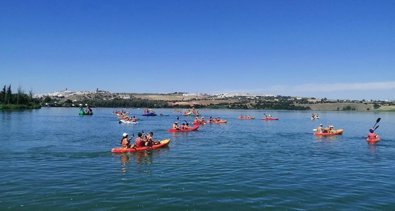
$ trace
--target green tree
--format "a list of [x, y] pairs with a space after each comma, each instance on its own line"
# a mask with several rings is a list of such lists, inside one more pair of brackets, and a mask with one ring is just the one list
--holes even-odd
[[44, 103], [48, 103], [51, 102], [52, 99], [48, 96], [46, 96], [44, 100]]
[[33, 92], [31, 89], [29, 92], [29, 102], [33, 102]]
[[12, 103], [12, 96], [11, 85], [9, 85], [7, 89], [7, 95], [6, 93], [7, 97], [6, 102], [4, 103], [8, 104]]
[[3, 101], [2, 101], [5, 105], [7, 101], [7, 99], [8, 95], [7, 97], [6, 85], [4, 85], [2, 93], [3, 93]]
[[4, 84], [3, 90], [0, 92], [0, 103], [4, 103], [5, 101], [6, 87]]
[[17, 90], [16, 100], [16, 104], [20, 104], [21, 100], [22, 97], [23, 99], [23, 94], [24, 94], [21, 87], [19, 86]]

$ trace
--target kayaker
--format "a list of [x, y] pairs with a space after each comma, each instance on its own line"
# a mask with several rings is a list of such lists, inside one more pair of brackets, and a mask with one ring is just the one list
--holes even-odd
[[146, 146], [149, 146], [150, 147], [154, 145], [160, 144], [160, 142], [155, 142], [153, 138], [153, 132], [149, 132], [146, 137]]
[[127, 133], [123, 133], [123, 135], [120, 143], [122, 148], [130, 148], [130, 139], [128, 139], [128, 135]]
[[181, 128], [181, 130], [184, 130], [185, 128], [185, 123], [182, 123]]
[[334, 130], [334, 126], [333, 125], [329, 125], [329, 128], [328, 133], [334, 133], [337, 131]]
[[92, 109], [88, 106], [90, 105], [86, 105], [85, 111], [83, 111], [87, 114], [91, 114], [92, 113]]
[[137, 119], [134, 115], [131, 119], [132, 120], [130, 121], [137, 122]]
[[195, 117], [195, 118], [193, 122], [194, 126], [195, 125], [199, 124], [199, 120], [198, 117]]
[[184, 129], [189, 129], [189, 123], [188, 122], [184, 125]]
[[142, 133], [140, 132], [139, 131], [138, 136], [135, 140], [135, 142], [132, 147], [134, 148], [139, 147], [144, 147], [144, 142], [142, 137]]
[[180, 129], [178, 125], [178, 122], [174, 122], [172, 128], [178, 130]]
[[318, 133], [322, 133], [323, 131], [323, 124], [320, 124], [318, 128], [317, 126], [316, 132]]
[[375, 134], [373, 129], [369, 129], [368, 138], [369, 139], [376, 139], [378, 135], [376, 133]]

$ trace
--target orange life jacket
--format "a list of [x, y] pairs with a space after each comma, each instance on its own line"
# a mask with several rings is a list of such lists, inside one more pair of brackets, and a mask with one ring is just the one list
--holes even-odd
[[377, 137], [377, 134], [373, 133], [368, 133], [368, 137], [369, 139], [373, 139]]

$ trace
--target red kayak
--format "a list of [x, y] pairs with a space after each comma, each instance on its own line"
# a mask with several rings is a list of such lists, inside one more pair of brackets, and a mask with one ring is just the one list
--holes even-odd
[[185, 132], [194, 131], [198, 130], [199, 126], [200, 125], [193, 125], [195, 126], [185, 129], [174, 129], [172, 128], [167, 131], [169, 132]]
[[269, 117], [265, 117], [261, 119], [264, 120], [269, 121], [272, 120], [279, 120], [279, 118]]
[[246, 116], [248, 117], [244, 116], [241, 116], [237, 119], [242, 120], [253, 120], [256, 118], [254, 117]]
[[339, 130], [335, 130], [332, 132], [315, 132], [314, 135], [319, 136], [329, 136], [342, 135], [342, 134], [344, 130], [342, 129], [337, 129]]
[[374, 144], [380, 141], [381, 140], [379, 136], [378, 135], [374, 138], [368, 138], [366, 139], [368, 144]]
[[146, 147], [128, 148], [114, 148], [110, 151], [113, 153], [120, 153], [135, 152], [139, 151], [152, 150], [161, 148], [166, 146], [170, 143], [170, 139], [165, 139], [161, 141], [160, 140], [160, 144], [154, 145], [151, 147]]
[[207, 123], [204, 121], [201, 121], [197, 122], [193, 122], [193, 125], [204, 125]]
[[227, 120], [212, 120], [210, 121], [209, 122], [209, 123], [214, 124], [226, 124], [227, 122]]

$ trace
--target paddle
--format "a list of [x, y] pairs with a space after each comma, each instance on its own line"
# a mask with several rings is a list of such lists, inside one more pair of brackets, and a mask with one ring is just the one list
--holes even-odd
[[372, 130], [376, 131], [379, 127], [379, 125], [378, 125]]
[[376, 125], [380, 122], [381, 118], [379, 118], [375, 121], [377, 122], [373, 125], [372, 129], [374, 129]]

